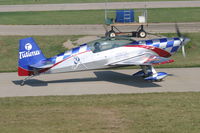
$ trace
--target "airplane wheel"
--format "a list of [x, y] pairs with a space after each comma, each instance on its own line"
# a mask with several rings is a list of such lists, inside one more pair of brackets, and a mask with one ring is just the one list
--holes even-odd
[[108, 35], [110, 36], [108, 37], [114, 38], [116, 35], [117, 34], [113, 31], [109, 31]]
[[138, 30], [138, 36], [142, 38], [144, 38], [148, 35], [147, 34], [144, 30], [140, 30], [139, 32]]

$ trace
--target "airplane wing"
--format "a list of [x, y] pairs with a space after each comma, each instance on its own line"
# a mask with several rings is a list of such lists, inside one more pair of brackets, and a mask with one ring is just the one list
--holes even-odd
[[136, 57], [131, 57], [127, 59], [122, 60], [108, 64], [109, 65], [115, 66], [116, 65], [121, 65], [119, 66], [128, 65], [156, 65], [168, 63], [174, 62], [175, 61], [169, 58], [161, 57], [157, 55], [149, 54], [141, 54], [143, 55], [134, 56]]
[[169, 63], [174, 62], [174, 60], [169, 58], [162, 57], [158, 56], [150, 56], [144, 63], [144, 64], [148, 63], [146, 64], [151, 64], [156, 65]]

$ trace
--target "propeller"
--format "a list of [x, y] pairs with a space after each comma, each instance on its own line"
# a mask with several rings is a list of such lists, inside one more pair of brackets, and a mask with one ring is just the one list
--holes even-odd
[[181, 41], [181, 44], [180, 44], [182, 48], [182, 53], [183, 57], [186, 57], [185, 46], [190, 40], [191, 39], [187, 38], [181, 34], [181, 33], [177, 24], [175, 25], [176, 27], [176, 32]]
[[182, 49], [182, 53], [183, 57], [186, 57], [185, 48], [183, 44]]

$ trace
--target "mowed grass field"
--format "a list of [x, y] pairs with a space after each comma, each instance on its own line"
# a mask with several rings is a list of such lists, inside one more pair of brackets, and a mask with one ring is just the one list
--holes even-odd
[[[12, 5], [27, 4], [52, 4], [67, 3], [91, 3], [104, 2], [108, 1], [109, 2], [139, 2], [137, 1], [141, 2], [145, 2], [147, 0], [0, 0], [0, 5]], [[170, 1], [187, 1], [185, 0], [167, 0]], [[167, 1], [165, 0], [148, 0], [151, 1]], [[191, 0], [194, 1], [198, 1], [196, 0]]]
[[[0, 24], [7, 25], [41, 25], [39, 24], [46, 25], [53, 25], [74, 24], [105, 24], [104, 20], [105, 16], [104, 10], [85, 10], [83, 11], [50, 11], [22, 12], [0, 12], [0, 17], [1, 19]], [[148, 22], [152, 23], [153, 21], [154, 23], [161, 22], [199, 22], [200, 20], [200, 8], [160, 8], [156, 9], [148, 9]], [[138, 18], [138, 15], [141, 15], [141, 11], [140, 13], [136, 12], [135, 16], [136, 22]], [[114, 18], [115, 17], [113, 13], [108, 15]]]
[[72, 133], [147, 133], [199, 133], [200, 129], [200, 93], [159, 93], [155, 94], [146, 94], [112, 95], [102, 95], [70, 96], [57, 96], [35, 97], [24, 97], [0, 98], [0, 131], [3, 133]]
[[[18, 51], [19, 39], [21, 39], [26, 37], [28, 36], [0, 36], [0, 59], [1, 57], [0, 64], [0, 72], [4, 72], [17, 71], [18, 59]], [[185, 35], [191, 39], [191, 40], [186, 46], [186, 52], [187, 56], [185, 59], [182, 55], [181, 51], [178, 52], [178, 53], [170, 58], [175, 60], [175, 62], [167, 64], [161, 65], [156, 65], [156, 67], [200, 67], [200, 58], [199, 54], [200, 48], [200, 33], [189, 33]], [[69, 40], [73, 40], [72, 41], [76, 40], [81, 36], [33, 36], [33, 37], [36, 41], [46, 57], [48, 58], [56, 55], [67, 50], [67, 49], [63, 47], [63, 43]], [[175, 36], [177, 35], [175, 34], [163, 34], [170, 37]], [[76, 44], [79, 45], [81, 44]]]

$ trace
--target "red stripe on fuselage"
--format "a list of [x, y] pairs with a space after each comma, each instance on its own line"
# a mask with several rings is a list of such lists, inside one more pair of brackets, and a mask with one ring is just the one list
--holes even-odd
[[169, 57], [172, 55], [170, 53], [162, 49], [155, 47], [147, 45], [127, 45], [124, 47], [138, 47], [148, 49], [153, 51], [159, 55], [159, 56], [164, 57]]

